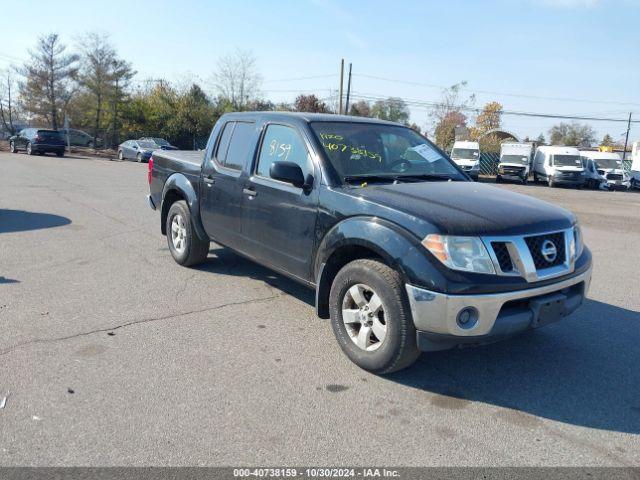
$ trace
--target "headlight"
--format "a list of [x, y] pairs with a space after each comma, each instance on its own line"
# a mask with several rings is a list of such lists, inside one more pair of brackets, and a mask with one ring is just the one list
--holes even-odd
[[472, 170], [479, 170], [480, 164], [479, 160], [478, 162], [474, 163], [472, 167]]
[[430, 234], [421, 242], [438, 260], [451, 269], [478, 273], [495, 274], [495, 269], [486, 248], [481, 240], [476, 237], [467, 237], [447, 236], [435, 234]]
[[582, 234], [580, 227], [577, 223], [573, 229], [573, 237], [570, 241], [570, 255], [575, 259], [579, 258], [583, 251], [584, 246]]

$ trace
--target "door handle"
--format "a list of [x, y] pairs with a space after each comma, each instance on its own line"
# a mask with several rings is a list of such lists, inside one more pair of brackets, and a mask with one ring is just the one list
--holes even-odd
[[254, 189], [250, 188], [244, 188], [243, 191], [243, 193], [251, 197], [255, 197], [257, 194], [257, 193]]
[[208, 176], [203, 177], [203, 180], [206, 184], [211, 185], [215, 183], [215, 179], [210, 175], [206, 175]]

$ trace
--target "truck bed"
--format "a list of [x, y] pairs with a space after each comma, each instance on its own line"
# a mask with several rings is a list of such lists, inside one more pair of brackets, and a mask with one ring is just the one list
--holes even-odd
[[158, 205], [162, 198], [162, 190], [168, 178], [175, 173], [180, 173], [186, 177], [196, 191], [198, 190], [198, 183], [203, 159], [205, 151], [169, 150], [155, 150], [152, 155], [153, 161], [153, 175], [150, 187], [151, 196], [154, 202]]

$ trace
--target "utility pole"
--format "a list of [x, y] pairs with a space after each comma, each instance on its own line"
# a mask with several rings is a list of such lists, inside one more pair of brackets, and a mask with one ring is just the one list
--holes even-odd
[[344, 66], [344, 59], [341, 59], [340, 75], [339, 96], [339, 114], [343, 114], [343, 105], [342, 101], [343, 97], [343, 88]]
[[623, 163], [624, 162], [626, 154], [626, 150], [627, 148], [630, 130], [630, 126], [631, 122], [632, 112], [630, 112], [628, 120], [628, 125], [626, 133], [624, 148], [622, 156]]
[[352, 63], [350, 63], [349, 66], [348, 82], [347, 87], [346, 101], [345, 108], [345, 114], [349, 116], [349, 108], [350, 94], [351, 88], [352, 68]]

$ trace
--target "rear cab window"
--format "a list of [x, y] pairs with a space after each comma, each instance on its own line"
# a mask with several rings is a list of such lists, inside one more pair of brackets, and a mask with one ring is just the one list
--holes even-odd
[[225, 124], [219, 140], [215, 155], [215, 161], [218, 165], [231, 170], [240, 171], [249, 163], [253, 153], [253, 148], [254, 144], [253, 137], [255, 129], [255, 123], [244, 121], [232, 121]]

